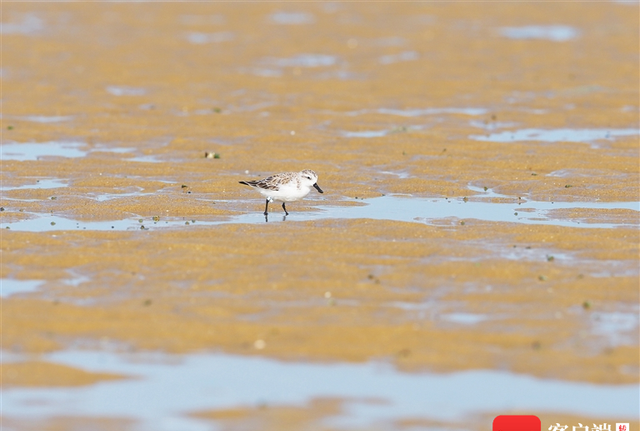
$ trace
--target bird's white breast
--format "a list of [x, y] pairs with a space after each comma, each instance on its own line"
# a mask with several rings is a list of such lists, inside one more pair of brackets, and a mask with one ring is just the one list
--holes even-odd
[[259, 189], [260, 193], [267, 198], [271, 198], [273, 200], [284, 202], [290, 202], [299, 200], [303, 198], [310, 193], [310, 187], [303, 186], [298, 188], [296, 183], [288, 183], [290, 184], [281, 185], [278, 190]]

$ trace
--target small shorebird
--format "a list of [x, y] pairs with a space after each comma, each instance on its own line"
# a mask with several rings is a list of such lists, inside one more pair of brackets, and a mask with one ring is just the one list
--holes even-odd
[[313, 186], [320, 194], [324, 191], [317, 185], [318, 176], [313, 170], [304, 170], [300, 172], [289, 172], [276, 174], [260, 180], [252, 181], [240, 181], [239, 183], [252, 187], [266, 197], [266, 203], [264, 215], [268, 216], [268, 206], [270, 202], [281, 201], [285, 215], [289, 215], [286, 209], [285, 203], [300, 200], [310, 192]]

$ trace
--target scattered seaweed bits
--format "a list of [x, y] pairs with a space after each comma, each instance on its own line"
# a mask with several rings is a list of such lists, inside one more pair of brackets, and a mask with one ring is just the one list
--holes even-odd
[[55, 200], [58, 198], [55, 196], [51, 196], [50, 198], [51, 200]]
[[52, 226], [54, 226], [56, 223], [52, 221], [50, 224]]
[[398, 352], [397, 356], [401, 358], [405, 358], [411, 355], [411, 350], [407, 348], [403, 348]]
[[160, 221], [160, 217], [159, 216], [156, 216], [152, 217], [152, 219], [155, 223], [156, 222]]
[[548, 262], [551, 262], [555, 260], [554, 256], [550, 255], [547, 255], [546, 258]]
[[463, 197], [463, 201], [466, 202], [468, 201], [468, 198], [467, 197]]
[[531, 175], [532, 176], [537, 176], [537, 173], [532, 172]]
[[547, 279], [547, 277], [543, 275], [539, 275], [538, 278], [541, 281], [546, 281]]
[[541, 343], [538, 341], [534, 341], [531, 346], [533, 350], [540, 350], [541, 346]]
[[143, 225], [141, 225], [140, 228], [140, 230], [148, 230], [148, 228], [147, 228]]
[[145, 306], [150, 306], [152, 304], [152, 300], [150, 299], [148, 299], [144, 301], [143, 304]]
[[187, 221], [186, 220], [185, 225], [190, 225], [190, 223], [191, 222]]
[[222, 111], [222, 109], [220, 108], [216, 107], [211, 110], [216, 113], [221, 113]]
[[591, 302], [587, 300], [583, 302], [582, 307], [585, 309], [590, 309], [592, 306]]
[[139, 223], [143, 223], [143, 219], [139, 219], [138, 221]]
[[485, 192], [488, 191], [488, 187], [484, 186], [486, 187], [483, 187], [483, 188]]
[[380, 280], [374, 275], [373, 274], [369, 274], [368, 277], [368, 279], [372, 281], [376, 284], [380, 284]]
[[563, 187], [568, 188], [574, 187], [572, 185], [568, 184]]
[[5, 208], [4, 207], [0, 207], [0, 212], [5, 211]]
[[7, 130], [13, 130], [14, 128], [14, 126], [10, 125], [7, 127]]
[[221, 157], [219, 153], [213, 152], [205, 152], [205, 156], [203, 157], [210, 159], [220, 159]]
[[465, 225], [465, 221], [460, 221], [460, 225]]

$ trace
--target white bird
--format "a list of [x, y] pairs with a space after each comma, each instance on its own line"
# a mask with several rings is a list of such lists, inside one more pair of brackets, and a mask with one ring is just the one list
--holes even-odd
[[268, 206], [270, 202], [278, 201], [283, 202], [282, 206], [286, 215], [289, 215], [286, 209], [285, 203], [300, 200], [310, 193], [312, 187], [316, 189], [320, 194], [324, 191], [317, 185], [318, 176], [313, 170], [304, 170], [300, 172], [288, 172], [276, 174], [260, 180], [252, 181], [240, 181], [239, 183], [252, 187], [266, 197], [266, 203], [264, 215], [268, 216]]

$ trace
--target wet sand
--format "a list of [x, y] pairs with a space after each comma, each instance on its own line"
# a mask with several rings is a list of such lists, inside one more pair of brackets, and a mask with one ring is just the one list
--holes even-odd
[[[547, 379], [614, 385], [638, 383], [638, 211], [615, 204], [640, 201], [638, 155], [638, 6], [613, 3], [410, 4], [280, 4], [111, 4], [107, 3], [3, 4], [2, 221], [2, 280], [7, 286], [15, 280], [42, 280], [33, 291], [2, 296], [2, 350], [21, 359], [3, 364], [4, 388], [88, 385], [121, 377], [42, 361], [42, 354], [72, 349], [179, 354], [215, 352], [310, 363], [361, 363], [382, 360], [407, 373], [500, 370]], [[482, 217], [431, 217], [427, 205], [407, 221], [375, 217], [306, 219], [319, 208], [369, 206], [374, 198], [390, 196], [493, 203], [580, 202], [584, 207], [552, 210], [548, 215], [558, 223], [491, 222]], [[300, 400], [300, 404], [195, 411], [191, 414], [226, 429], [298, 429], [303, 426], [336, 429], [321, 422], [345, 409], [343, 398]], [[271, 205], [270, 222], [226, 223], [235, 217], [264, 211], [263, 199], [237, 181], [308, 168], [317, 171], [324, 193], [287, 206], [291, 215], [283, 222], [280, 205]], [[486, 429], [496, 411], [480, 424], [467, 418], [444, 424], [427, 418], [398, 417], [391, 429]], [[33, 422], [4, 411], [3, 420], [15, 429], [72, 429], [82, 420], [68, 413]], [[101, 231], [83, 228], [83, 223], [126, 220], [141, 226]], [[83, 418], [97, 428], [133, 426], [126, 417]], [[543, 35], [513, 39], [504, 28], [542, 27]], [[571, 414], [530, 411], [543, 419], [544, 429]], [[60, 230], [45, 218], [51, 215], [77, 221], [77, 228]], [[43, 217], [40, 229], [20, 230], [18, 221]], [[18, 144], [47, 143], [28, 154]], [[617, 422], [612, 417], [592, 417], [587, 422]], [[587, 228], [587, 224], [610, 223], [612, 228]], [[204, 158], [205, 151], [219, 153], [219, 158]]]

